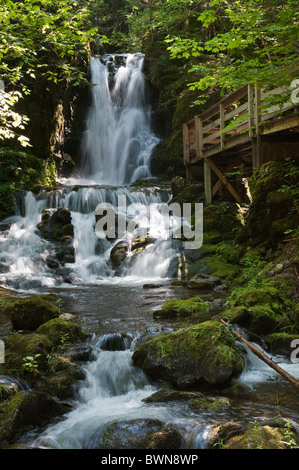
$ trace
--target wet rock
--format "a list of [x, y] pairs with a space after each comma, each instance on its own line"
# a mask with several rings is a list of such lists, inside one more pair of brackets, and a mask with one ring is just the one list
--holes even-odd
[[89, 443], [89, 448], [108, 449], [141, 449], [145, 448], [145, 439], [163, 428], [163, 423], [158, 420], [148, 419], [135, 419], [133, 420], [127, 420], [115, 422], [107, 426], [106, 429], [102, 429], [92, 438], [92, 442]]
[[147, 236], [145, 237], [140, 237], [131, 241], [131, 249], [132, 251], [144, 249], [146, 246], [153, 243], [153, 239]]
[[181, 447], [182, 437], [178, 430], [171, 428], [167, 428], [161, 430], [154, 433], [149, 437], [145, 439], [144, 446], [145, 449], [180, 449]]
[[49, 268], [54, 269], [58, 268], [60, 265], [60, 263], [54, 258], [52, 257], [54, 256], [49, 255], [46, 259], [46, 263]]
[[219, 385], [229, 384], [231, 379], [240, 375], [244, 367], [244, 360], [241, 354], [236, 350], [234, 336], [220, 323], [216, 321], [207, 321], [197, 325], [168, 334], [159, 335], [145, 342], [135, 350], [132, 357], [134, 365], [141, 367], [148, 376], [156, 380], [161, 379], [180, 389], [184, 389], [202, 384]]
[[104, 350], [115, 351], [120, 350], [118, 351], [124, 350], [129, 348], [132, 342], [133, 338], [129, 333], [110, 333], [112, 334], [107, 334], [103, 335], [97, 343], [97, 346]]
[[213, 290], [215, 286], [220, 285], [221, 281], [219, 277], [201, 274], [197, 274], [189, 280], [187, 287], [191, 289], [208, 290]]
[[219, 397], [215, 398], [211, 397], [207, 397], [203, 394], [199, 392], [175, 390], [162, 389], [148, 397], [143, 400], [144, 402], [149, 403], [169, 402], [173, 401], [178, 402], [184, 402], [193, 410], [201, 411], [206, 410], [221, 410], [225, 407], [229, 406], [230, 404], [229, 400], [224, 397]]
[[241, 433], [245, 428], [239, 423], [231, 421], [233, 422], [228, 422], [220, 425], [216, 425], [209, 428], [207, 434], [205, 438], [205, 447], [208, 448], [218, 449], [222, 447], [224, 442], [232, 437]]
[[71, 214], [68, 208], [59, 208], [54, 212], [45, 209], [42, 214], [42, 219], [37, 227], [43, 237], [47, 239], [51, 240], [55, 242], [64, 242], [66, 237], [73, 237], [74, 232], [73, 230], [73, 226], [71, 222]]
[[120, 241], [113, 247], [110, 253], [110, 259], [114, 267], [118, 268], [125, 259], [126, 258], [129, 247], [128, 243], [123, 241]]
[[8, 399], [11, 399], [13, 395], [14, 395], [23, 388], [18, 380], [14, 379], [14, 378], [2, 375], [0, 375], [0, 402], [4, 401]]
[[69, 408], [53, 399], [46, 394], [41, 392], [36, 392], [20, 391], [9, 402], [0, 418], [1, 425], [0, 428], [0, 442], [10, 442], [17, 439], [16, 438], [21, 434], [35, 426], [43, 424], [55, 417], [63, 414], [67, 412]]
[[298, 445], [299, 439], [295, 429], [288, 423], [285, 421], [281, 423], [277, 422], [275, 423], [267, 422], [255, 423], [247, 427], [243, 432], [236, 435], [227, 440], [225, 444], [226, 449], [289, 449]]

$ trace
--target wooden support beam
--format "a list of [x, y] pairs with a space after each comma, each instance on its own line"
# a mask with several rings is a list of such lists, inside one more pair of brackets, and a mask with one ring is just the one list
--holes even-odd
[[211, 182], [211, 168], [205, 158], [204, 163], [204, 181], [205, 199], [205, 203], [207, 206], [211, 204], [212, 202]]
[[[218, 179], [218, 180], [215, 184], [212, 189], [212, 198], [214, 197], [217, 192], [223, 184], [223, 181], [220, 179]], [[230, 163], [225, 170], [225, 173], [229, 172], [235, 165], [233, 164], [235, 163]]]
[[214, 171], [222, 182], [222, 183], [229, 191], [237, 201], [237, 202], [241, 204], [242, 203], [242, 199], [229, 182], [225, 176], [216, 165], [210, 157], [207, 157], [205, 160], [213, 171]]
[[254, 90], [253, 85], [248, 85], [248, 108], [249, 118], [248, 122], [249, 126], [249, 137], [252, 138], [254, 134]]

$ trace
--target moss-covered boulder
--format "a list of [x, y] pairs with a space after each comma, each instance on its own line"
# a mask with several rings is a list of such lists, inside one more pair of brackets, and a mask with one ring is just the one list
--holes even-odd
[[225, 449], [289, 449], [298, 445], [298, 436], [295, 429], [288, 423], [290, 422], [269, 422], [254, 423], [246, 428], [243, 432], [234, 436], [227, 440], [225, 444]]
[[289, 158], [282, 161], [267, 161], [260, 169], [255, 171], [248, 181], [252, 200], [250, 211], [243, 229], [238, 232], [237, 239], [238, 242], [256, 246], [262, 243], [266, 243], [268, 248], [276, 248], [278, 244], [290, 230], [296, 230], [299, 223], [299, 215], [296, 205], [296, 200], [298, 196], [297, 182], [299, 173], [298, 162], [292, 162]]
[[[27, 376], [28, 378], [32, 378], [41, 371], [45, 371], [47, 369], [48, 361], [48, 355], [52, 349], [52, 343], [46, 336], [35, 332], [36, 333], [24, 334], [12, 334], [5, 339], [5, 362], [3, 365], [4, 370], [8, 373], [18, 376]], [[26, 367], [26, 362], [28, 363], [28, 367]], [[25, 358], [33, 358], [27, 360]]]
[[241, 354], [236, 350], [234, 336], [220, 323], [216, 321], [207, 321], [200, 324], [171, 333], [158, 335], [138, 347], [133, 354], [133, 363], [137, 366], [141, 367], [148, 376], [156, 380], [162, 379], [167, 381], [177, 388], [182, 389], [202, 384], [221, 385], [229, 383], [231, 379], [240, 375], [244, 367], [244, 360]]
[[11, 399], [8, 405], [4, 408], [4, 412], [0, 416], [0, 442], [4, 443], [9, 443], [15, 440], [23, 433], [33, 428], [38, 425], [44, 424], [52, 419], [69, 411], [69, 407], [63, 404], [58, 402], [44, 393], [36, 392], [20, 391]]
[[181, 449], [182, 437], [178, 430], [173, 428], [166, 428], [152, 434], [152, 435], [145, 439], [144, 444], [144, 449]]
[[2, 313], [10, 318], [14, 330], [35, 330], [42, 324], [49, 320], [59, 316], [59, 309], [48, 301], [38, 296], [34, 297], [21, 298], [15, 297], [10, 298], [6, 297], [2, 298], [0, 302]]
[[290, 357], [294, 349], [294, 345], [292, 348], [292, 342], [295, 341], [295, 342], [296, 348], [299, 343], [299, 330], [297, 334], [290, 334], [282, 332], [270, 334], [265, 337], [265, 341], [268, 346], [270, 352], [274, 354], [280, 355], [284, 355]]
[[193, 297], [185, 300], [177, 299], [172, 299], [166, 300], [160, 309], [153, 312], [153, 318], [171, 318], [191, 316], [194, 315], [202, 317], [203, 321], [208, 317], [209, 306], [208, 302], [204, 301], [199, 297]]
[[77, 324], [73, 322], [60, 320], [61, 319], [57, 318], [49, 321], [40, 326], [36, 331], [36, 333], [43, 335], [48, 338], [52, 345], [56, 346], [60, 345], [64, 345], [66, 343], [76, 343], [84, 341], [88, 338], [88, 334]]
[[292, 305], [292, 301], [285, 297], [284, 293], [277, 288], [270, 285], [263, 285], [258, 288], [255, 284], [242, 287], [237, 287], [231, 293], [227, 301], [228, 310], [224, 312], [222, 318], [235, 322], [252, 332], [258, 334], [269, 334], [280, 325], [280, 327], [286, 326], [290, 323], [286, 315]]
[[47, 393], [51, 396], [56, 397], [59, 399], [69, 399], [73, 397], [74, 389], [77, 383], [85, 378], [84, 372], [80, 365], [72, 361], [67, 357], [58, 355], [54, 355], [49, 362], [48, 373], [44, 376], [42, 381], [38, 385], [38, 390]]
[[190, 409], [198, 411], [212, 410], [215, 411], [219, 410], [220, 411], [225, 407], [229, 406], [230, 404], [229, 400], [224, 397], [208, 397], [200, 392], [192, 391], [181, 390], [165, 389], [161, 389], [143, 400], [146, 403], [152, 403], [175, 402], [184, 402]]
[[91, 439], [89, 445], [91, 448], [106, 449], [140, 449], [145, 448], [144, 440], [154, 433], [163, 429], [163, 424], [161, 421], [152, 419], [134, 419], [132, 420], [121, 420], [111, 423], [105, 429], [101, 428]]

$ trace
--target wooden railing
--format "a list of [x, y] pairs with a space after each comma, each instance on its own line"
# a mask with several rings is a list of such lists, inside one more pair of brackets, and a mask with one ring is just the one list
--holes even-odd
[[[184, 164], [188, 166], [200, 160], [233, 148], [250, 141], [254, 137], [267, 134], [291, 127], [292, 123], [298, 126], [298, 115], [295, 119], [289, 115], [287, 122], [277, 121], [274, 125], [271, 118], [278, 116], [294, 107], [294, 105], [291, 100], [291, 88], [287, 87], [283, 88], [279, 88], [266, 92], [262, 92], [252, 85], [247, 85], [242, 88], [226, 96], [220, 101], [199, 115], [194, 117], [191, 121], [183, 125]], [[280, 101], [278, 104], [273, 104], [273, 98], [276, 94]]]

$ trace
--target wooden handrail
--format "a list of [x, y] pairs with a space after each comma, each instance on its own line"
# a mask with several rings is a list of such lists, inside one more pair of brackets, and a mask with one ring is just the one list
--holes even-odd
[[[224, 150], [231, 139], [235, 138], [240, 134], [240, 140], [244, 141], [244, 132], [248, 134], [248, 140], [257, 135], [261, 132], [260, 123], [274, 116], [278, 113], [289, 109], [295, 105], [289, 100], [282, 105], [274, 105], [262, 108], [263, 101], [276, 94], [282, 94], [287, 92], [291, 89], [287, 86], [285, 89], [280, 87], [263, 93], [252, 85], [247, 85], [229, 94], [201, 114], [196, 116], [190, 121], [184, 125], [184, 159], [185, 165], [191, 164], [191, 159], [195, 161], [205, 158], [205, 151], [209, 149], [209, 156], [211, 146], [220, 145], [220, 150]], [[247, 96], [247, 101], [239, 106], [238, 101]], [[234, 124], [235, 121], [235, 127], [228, 127], [230, 123]], [[220, 152], [217, 146], [215, 153]], [[234, 104], [236, 109], [231, 109]], [[216, 116], [211, 122], [210, 120]]]

